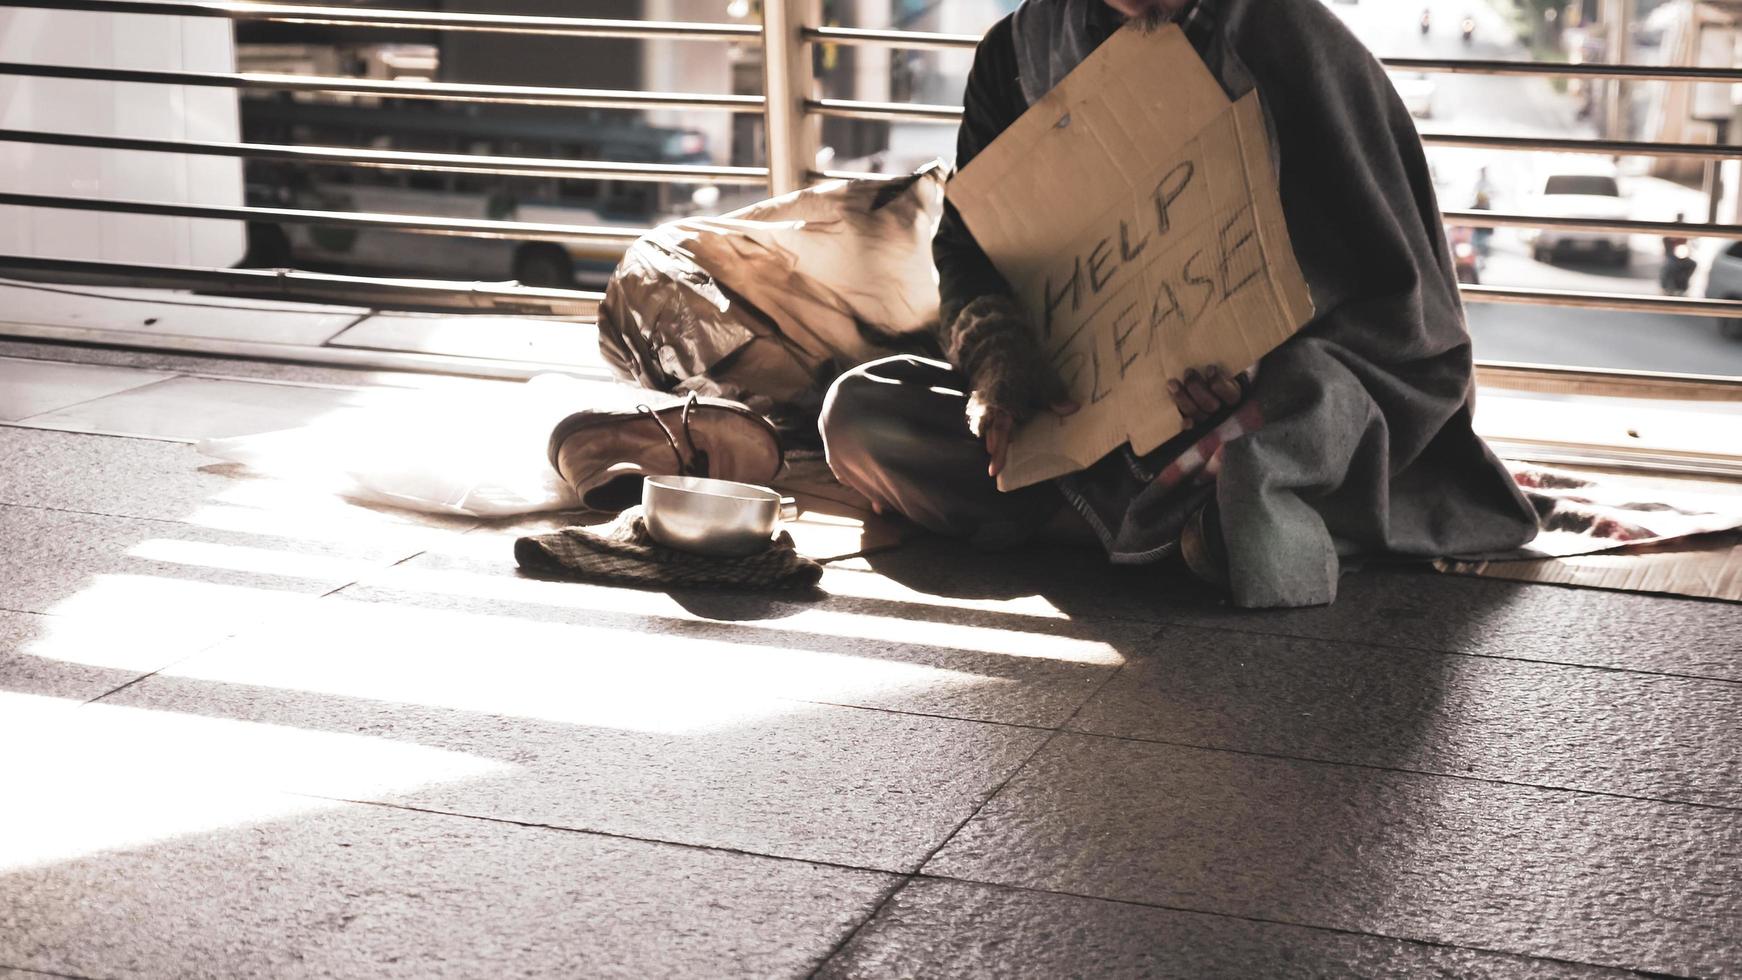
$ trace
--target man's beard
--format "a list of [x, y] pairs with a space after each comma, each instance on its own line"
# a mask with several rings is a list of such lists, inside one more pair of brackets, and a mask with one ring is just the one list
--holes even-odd
[[1143, 35], [1151, 34], [1172, 21], [1169, 13], [1162, 9], [1151, 9], [1136, 17], [1128, 19], [1128, 23], [1134, 25]]

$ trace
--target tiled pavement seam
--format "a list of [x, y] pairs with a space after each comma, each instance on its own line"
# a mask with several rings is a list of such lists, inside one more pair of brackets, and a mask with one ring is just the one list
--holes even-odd
[[1374, 980], [1414, 980], [1420, 976], [1467, 980], [1624, 980], [1641, 976], [1635, 972], [1357, 934], [1033, 891], [924, 878], [900, 892], [880, 920], [821, 973], [828, 980], [881, 980], [886, 977], [976, 978], [996, 976], [1020, 980], [1051, 980], [1058, 977], [1365, 977]]
[[[195, 617], [182, 626], [154, 619], [145, 629], [151, 641], [134, 649], [162, 658], [133, 656], [134, 663], [71, 660], [82, 679], [38, 677], [36, 693], [53, 693], [87, 702], [99, 700], [202, 654], [246, 632], [262, 627], [276, 614], [263, 610], [240, 616], [203, 616], [198, 609], [187, 609], [183, 614]], [[57, 527], [67, 523], [95, 528], [121, 528], [115, 539], [123, 546], [159, 533], [178, 540], [184, 533], [201, 540], [224, 541], [227, 531], [206, 529], [189, 521], [102, 507], [53, 506], [9, 502], [0, 504], [0, 515], [39, 515], [23, 523]], [[83, 646], [114, 642], [119, 623], [105, 624], [88, 609], [61, 609], [62, 600], [85, 594], [84, 588], [71, 594], [57, 585], [43, 594], [52, 604], [29, 601], [33, 588], [0, 596], [0, 619], [10, 619], [14, 639], [38, 633]], [[299, 594], [310, 600], [335, 593], [376, 567], [387, 569], [423, 554], [423, 549], [410, 542], [399, 547], [375, 548], [375, 555], [354, 556], [357, 567]], [[49, 580], [80, 575], [85, 558], [105, 552], [73, 546], [72, 564], [50, 572]], [[28, 679], [30, 662], [53, 663], [56, 657], [32, 652], [26, 643], [0, 651], [0, 663], [13, 651], [22, 658]], [[106, 565], [100, 558], [87, 575], [95, 577], [130, 571], [125, 564]], [[222, 582], [222, 576], [197, 575], [186, 581]], [[288, 600], [297, 596], [295, 589], [270, 595]], [[133, 614], [124, 602], [114, 609], [125, 617]], [[343, 568], [344, 561], [336, 557], [327, 567]], [[0, 638], [6, 638], [9, 624], [0, 622]], [[149, 566], [150, 559], [119, 558]], [[89, 626], [103, 637], [89, 636], [83, 626]], [[185, 581], [173, 574], [163, 581]], [[121, 556], [119, 546], [106, 554]], [[25, 572], [26, 581], [39, 577]], [[67, 685], [84, 688], [74, 693]], [[27, 679], [24, 690], [33, 689]]]
[[[1507, 950], [1356, 931], [1249, 916], [1239, 916], [1184, 907], [1083, 894], [926, 873], [922, 871], [902, 875], [888, 887], [869, 914], [842, 937], [808, 974], [813, 978], [827, 968], [903, 889], [921, 881], [969, 884], [998, 890], [1093, 901], [1137, 908], [1190, 913], [1214, 918], [1259, 924], [1291, 926], [1320, 933], [1393, 940], [1413, 946], [1473, 951], [1525, 961], [1597, 968], [1603, 965], [1551, 957], [1526, 955]], [[688, 843], [641, 836], [598, 831], [374, 801], [319, 797], [310, 797], [333, 802], [414, 812], [431, 816], [621, 840], [626, 842], [663, 845], [694, 851], [719, 853], [842, 870], [882, 873], [882, 869], [868, 868], [853, 864], [787, 857], [728, 847]], [[1663, 977], [1667, 974], [1636, 971], [1620, 971], [1644, 977]], [[87, 980], [76, 975], [49, 974]], [[995, 789], [986, 802], [998, 794]]]
[[[29, 420], [36, 417], [62, 411], [74, 410], [113, 396], [122, 392], [106, 392], [63, 404], [57, 404], [54, 408], [29, 415], [21, 418], [0, 422], [0, 425], [26, 429], [38, 429]], [[161, 377], [124, 390], [128, 392], [139, 392], [184, 377], [180, 374], [172, 374], [166, 377]], [[141, 369], [141, 375], [158, 373]], [[105, 433], [88, 433], [96, 435]]]
[[1730, 734], [1734, 718], [1742, 714], [1742, 687], [1727, 681], [1358, 645], [1342, 641], [1230, 634], [1201, 627], [1167, 627], [1069, 727], [1086, 734], [1370, 768], [1724, 809], [1742, 809], [1742, 756]]
[[[1724, 684], [1742, 685], [1742, 680], [1681, 671], [1655, 670], [1497, 653], [1429, 645], [1413, 645], [1391, 641], [1361, 640], [1280, 629], [1262, 629], [1250, 626], [1206, 626], [1200, 619], [1134, 616], [1113, 618], [1151, 624], [1164, 628], [1171, 627], [1209, 630], [1224, 633], [1295, 640], [1339, 643], [1344, 645], [1430, 654], [1533, 664], [1654, 677], [1677, 678]], [[1659, 597], [1668, 602], [1706, 602], [1704, 600], [1675, 597]], [[1533, 588], [1555, 589], [1572, 587], [1541, 583], [1530, 583]]]
[[37, 978], [57, 978], [57, 980], [105, 980], [100, 977], [78, 974], [45, 971], [28, 968], [10, 966], [0, 963], [0, 980], [37, 980]]
[[857, 935], [875, 920], [892, 899], [915, 880], [916, 875], [993, 800], [1014, 780], [1026, 770], [1031, 762], [1062, 734], [1064, 730], [1080, 711], [1114, 680], [1126, 668], [1122, 665], [1110, 673], [1061, 725], [1051, 730], [1049, 735], [1003, 780], [997, 785], [918, 862], [914, 871], [904, 875], [863, 919], [838, 942], [810, 975], [813, 979], [851, 943]]
[[[1681, 671], [1657, 670], [1471, 650], [1452, 646], [1418, 645], [1392, 641], [1364, 640], [1277, 628], [1267, 629], [1252, 625], [1206, 625], [1201, 618], [1160, 615], [1107, 616], [1110, 620], [1146, 623], [1165, 628], [1172, 627], [1209, 630], [1222, 633], [1307, 641], [1334, 642], [1351, 646], [1554, 666], [1626, 674], [1680, 678], [1727, 684], [1742, 684], [1742, 680]], [[1665, 602], [1707, 602], [1703, 600], [1664, 596], [1657, 598]], [[1531, 582], [1531, 588], [1552, 589], [1569, 589], [1573, 587]]]
[[[1072, 726], [1078, 715], [1129, 668], [1129, 663], [1112, 672], [1063, 724], [1052, 730], [1047, 738], [920, 861], [920, 870], [903, 874], [900, 880], [852, 930], [844, 935], [810, 977], [814, 980], [845, 958], [857, 938], [875, 923], [901, 892], [921, 882], [955, 882], [1033, 894], [1099, 901], [1140, 908], [1186, 913], [1242, 922], [1295, 927], [1319, 933], [1396, 941], [1417, 947], [1470, 951], [1527, 962], [1612, 970], [1617, 968], [1601, 963], [1532, 954], [1465, 943], [1442, 942], [1413, 936], [1393, 936], [1381, 932], [1344, 929], [1314, 923], [1241, 915], [1212, 910], [1007, 883], [999, 881], [926, 872], [924, 868], [1013, 783], [1025, 775], [1031, 764], [1059, 737], [1069, 735], [1083, 738], [1161, 744], [1160, 740], [1121, 737], [1082, 732]], [[1335, 766], [1507, 785], [1506, 781], [1465, 776], [1452, 773], [1418, 772], [1411, 770], [1241, 751], [1213, 746], [1184, 746], [1219, 753], [1321, 763]], [[1558, 787], [1541, 787], [1557, 791], [1596, 796], [1620, 796]], [[1624, 970], [1618, 972], [1649, 977], [1676, 976], [1670, 973]]]
[[272, 819], [67, 864], [45, 873], [26, 870], [10, 881], [28, 914], [17, 933], [0, 932], [0, 960], [60, 972], [117, 976], [495, 976], [800, 975], [888, 884], [891, 876], [799, 861], [768, 861], [740, 854], [488, 821], [462, 820], [405, 809], [343, 804], [297, 812], [295, 820]]
[[1360, 770], [1335, 764], [1277, 760], [1064, 733], [1033, 758], [925, 868], [933, 875], [1434, 942], [1673, 975], [1730, 975], [1742, 967], [1731, 937], [1740, 912], [1732, 890], [1742, 821], [1725, 811], [1510, 786], [1491, 787], [1428, 776]]
[[[189, 646], [186, 652], [150, 670], [103, 668], [113, 675], [109, 678], [114, 684], [99, 692], [79, 699], [84, 704], [94, 703], [197, 656], [208, 651], [232, 638], [235, 633], [212, 634]], [[65, 619], [61, 614], [32, 610], [14, 609], [0, 604], [0, 615], [21, 617], [51, 622]]]
[[[1694, 980], [1694, 976], [1621, 968], [1571, 959], [1524, 954], [1509, 950], [1350, 930], [1168, 905], [920, 872], [905, 878], [867, 923], [862, 923], [854, 932], [811, 976], [833, 976], [835, 967], [852, 955], [854, 943], [850, 940], [861, 937], [869, 924], [906, 890], [925, 885], [968, 886], [1014, 895], [1051, 898], [1092, 903], [1098, 906], [1185, 914], [1210, 920], [1257, 926], [1281, 926], [1325, 937], [1345, 937], [1357, 940], [1386, 941], [1422, 951], [1440, 950], [1482, 954], [1519, 966], [1563, 966], [1608, 976], [1651, 978], [1655, 980]], [[1506, 972], [1507, 976], [1535, 975], [1534, 969], [1529, 973]], [[843, 975], [857, 975], [843, 970]], [[1352, 971], [1344, 975], [1359, 975]]]
[[1100, 733], [1070, 728], [1061, 730], [1060, 734], [1074, 734], [1096, 739], [1206, 751], [1259, 759], [1323, 764], [1352, 769], [1446, 779], [1505, 787], [1515, 787], [1639, 802], [1669, 804], [1723, 812], [1742, 813], [1742, 806], [1702, 802], [1656, 796], [1605, 791], [1566, 785], [1477, 776], [1447, 771], [1357, 762], [1329, 757], [1231, 748], [1223, 745], [1148, 737]]
[[0, 357], [58, 363], [129, 367], [176, 374], [205, 376], [231, 380], [306, 381], [333, 386], [358, 386], [381, 385], [400, 387], [422, 383], [432, 375], [417, 372], [380, 370], [220, 357], [212, 355], [154, 350], [135, 350], [55, 344], [47, 341], [0, 340]]
[[[217, 637], [208, 643], [202, 644], [190, 650], [187, 655], [151, 671], [143, 673], [107, 691], [88, 699], [86, 703], [95, 703], [123, 691], [152, 677], [170, 670], [183, 663], [240, 636], [249, 629], [259, 627], [248, 627]], [[351, 582], [337, 587], [315, 598], [328, 598], [357, 583]], [[424, 552], [419, 551], [391, 564], [396, 565], [415, 559]]]
[[[134, 515], [97, 510], [50, 506], [10, 502], [0, 502], [0, 507], [34, 510], [48, 513], [111, 518], [123, 521], [181, 526], [188, 522], [174, 519]], [[426, 553], [428, 549], [419, 549], [380, 565], [384, 569], [394, 567], [416, 559]], [[321, 597], [337, 594], [347, 588], [361, 584], [362, 579], [356, 579], [337, 586], [324, 593]], [[0, 599], [0, 610], [23, 613], [31, 611], [6, 606]], [[134, 439], [138, 437], [125, 436], [116, 438]]]

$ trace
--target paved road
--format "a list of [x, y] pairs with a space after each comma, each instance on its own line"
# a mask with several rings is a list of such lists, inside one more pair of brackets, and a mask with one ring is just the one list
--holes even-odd
[[[1597, 313], [1576, 309], [1473, 303], [1468, 310], [1478, 358], [1653, 371], [1742, 375], [1742, 342], [1722, 338], [1711, 319], [1663, 315]], [[1357, 4], [1330, 4], [1379, 56], [1529, 59], [1499, 14], [1484, 0], [1367, 0]], [[1577, 119], [1577, 103], [1546, 79], [1494, 78], [1444, 74], [1431, 76], [1437, 85], [1433, 116], [1418, 123], [1423, 131], [1588, 138], [1597, 135], [1590, 121]], [[1510, 231], [1500, 231], [1482, 277], [1486, 283], [1541, 288], [1656, 294], [1657, 262], [1654, 239], [1636, 237], [1634, 260], [1627, 270], [1536, 263]], [[1498, 209], [1530, 210], [1523, 198], [1540, 163], [1539, 155], [1435, 148], [1430, 150], [1442, 205], [1457, 207], [1468, 205], [1478, 167], [1486, 166], [1499, 189]], [[1676, 211], [1702, 212], [1704, 197], [1661, 181], [1635, 177], [1626, 181], [1637, 217], [1670, 217]], [[1468, 14], [1478, 21], [1474, 42], [1466, 46], [1459, 35], [1458, 22]], [[1426, 38], [1418, 30], [1423, 6], [1432, 11], [1432, 28]]]
[[1742, 376], [1742, 341], [1723, 339], [1710, 318], [1563, 310], [1558, 308], [1472, 303], [1466, 309], [1477, 356], [1482, 359], [1610, 369]]

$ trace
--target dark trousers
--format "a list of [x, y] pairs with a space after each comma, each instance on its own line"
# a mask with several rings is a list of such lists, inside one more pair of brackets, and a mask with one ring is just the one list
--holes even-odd
[[987, 473], [989, 459], [982, 441], [970, 432], [966, 419], [967, 379], [945, 362], [901, 354], [859, 366], [838, 378], [825, 397], [820, 424], [828, 462], [837, 479], [887, 510], [899, 513], [934, 533], [966, 538], [983, 547], [1006, 547], [1029, 539], [1062, 506], [1063, 496], [1048, 482], [1004, 494]]

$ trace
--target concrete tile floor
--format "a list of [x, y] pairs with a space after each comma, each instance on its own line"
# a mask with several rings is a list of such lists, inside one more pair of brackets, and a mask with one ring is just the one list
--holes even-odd
[[0, 787], [0, 976], [81, 976], [1476, 976], [1742, 975], [1742, 607], [1375, 569], [1349, 576], [1336, 606], [1284, 613], [1240, 613], [1168, 574], [1117, 569], [1069, 551], [982, 557], [934, 540], [832, 565], [820, 597], [638, 592], [517, 577], [509, 550], [514, 523], [426, 519], [314, 497], [212, 462], [175, 443], [0, 426]]

